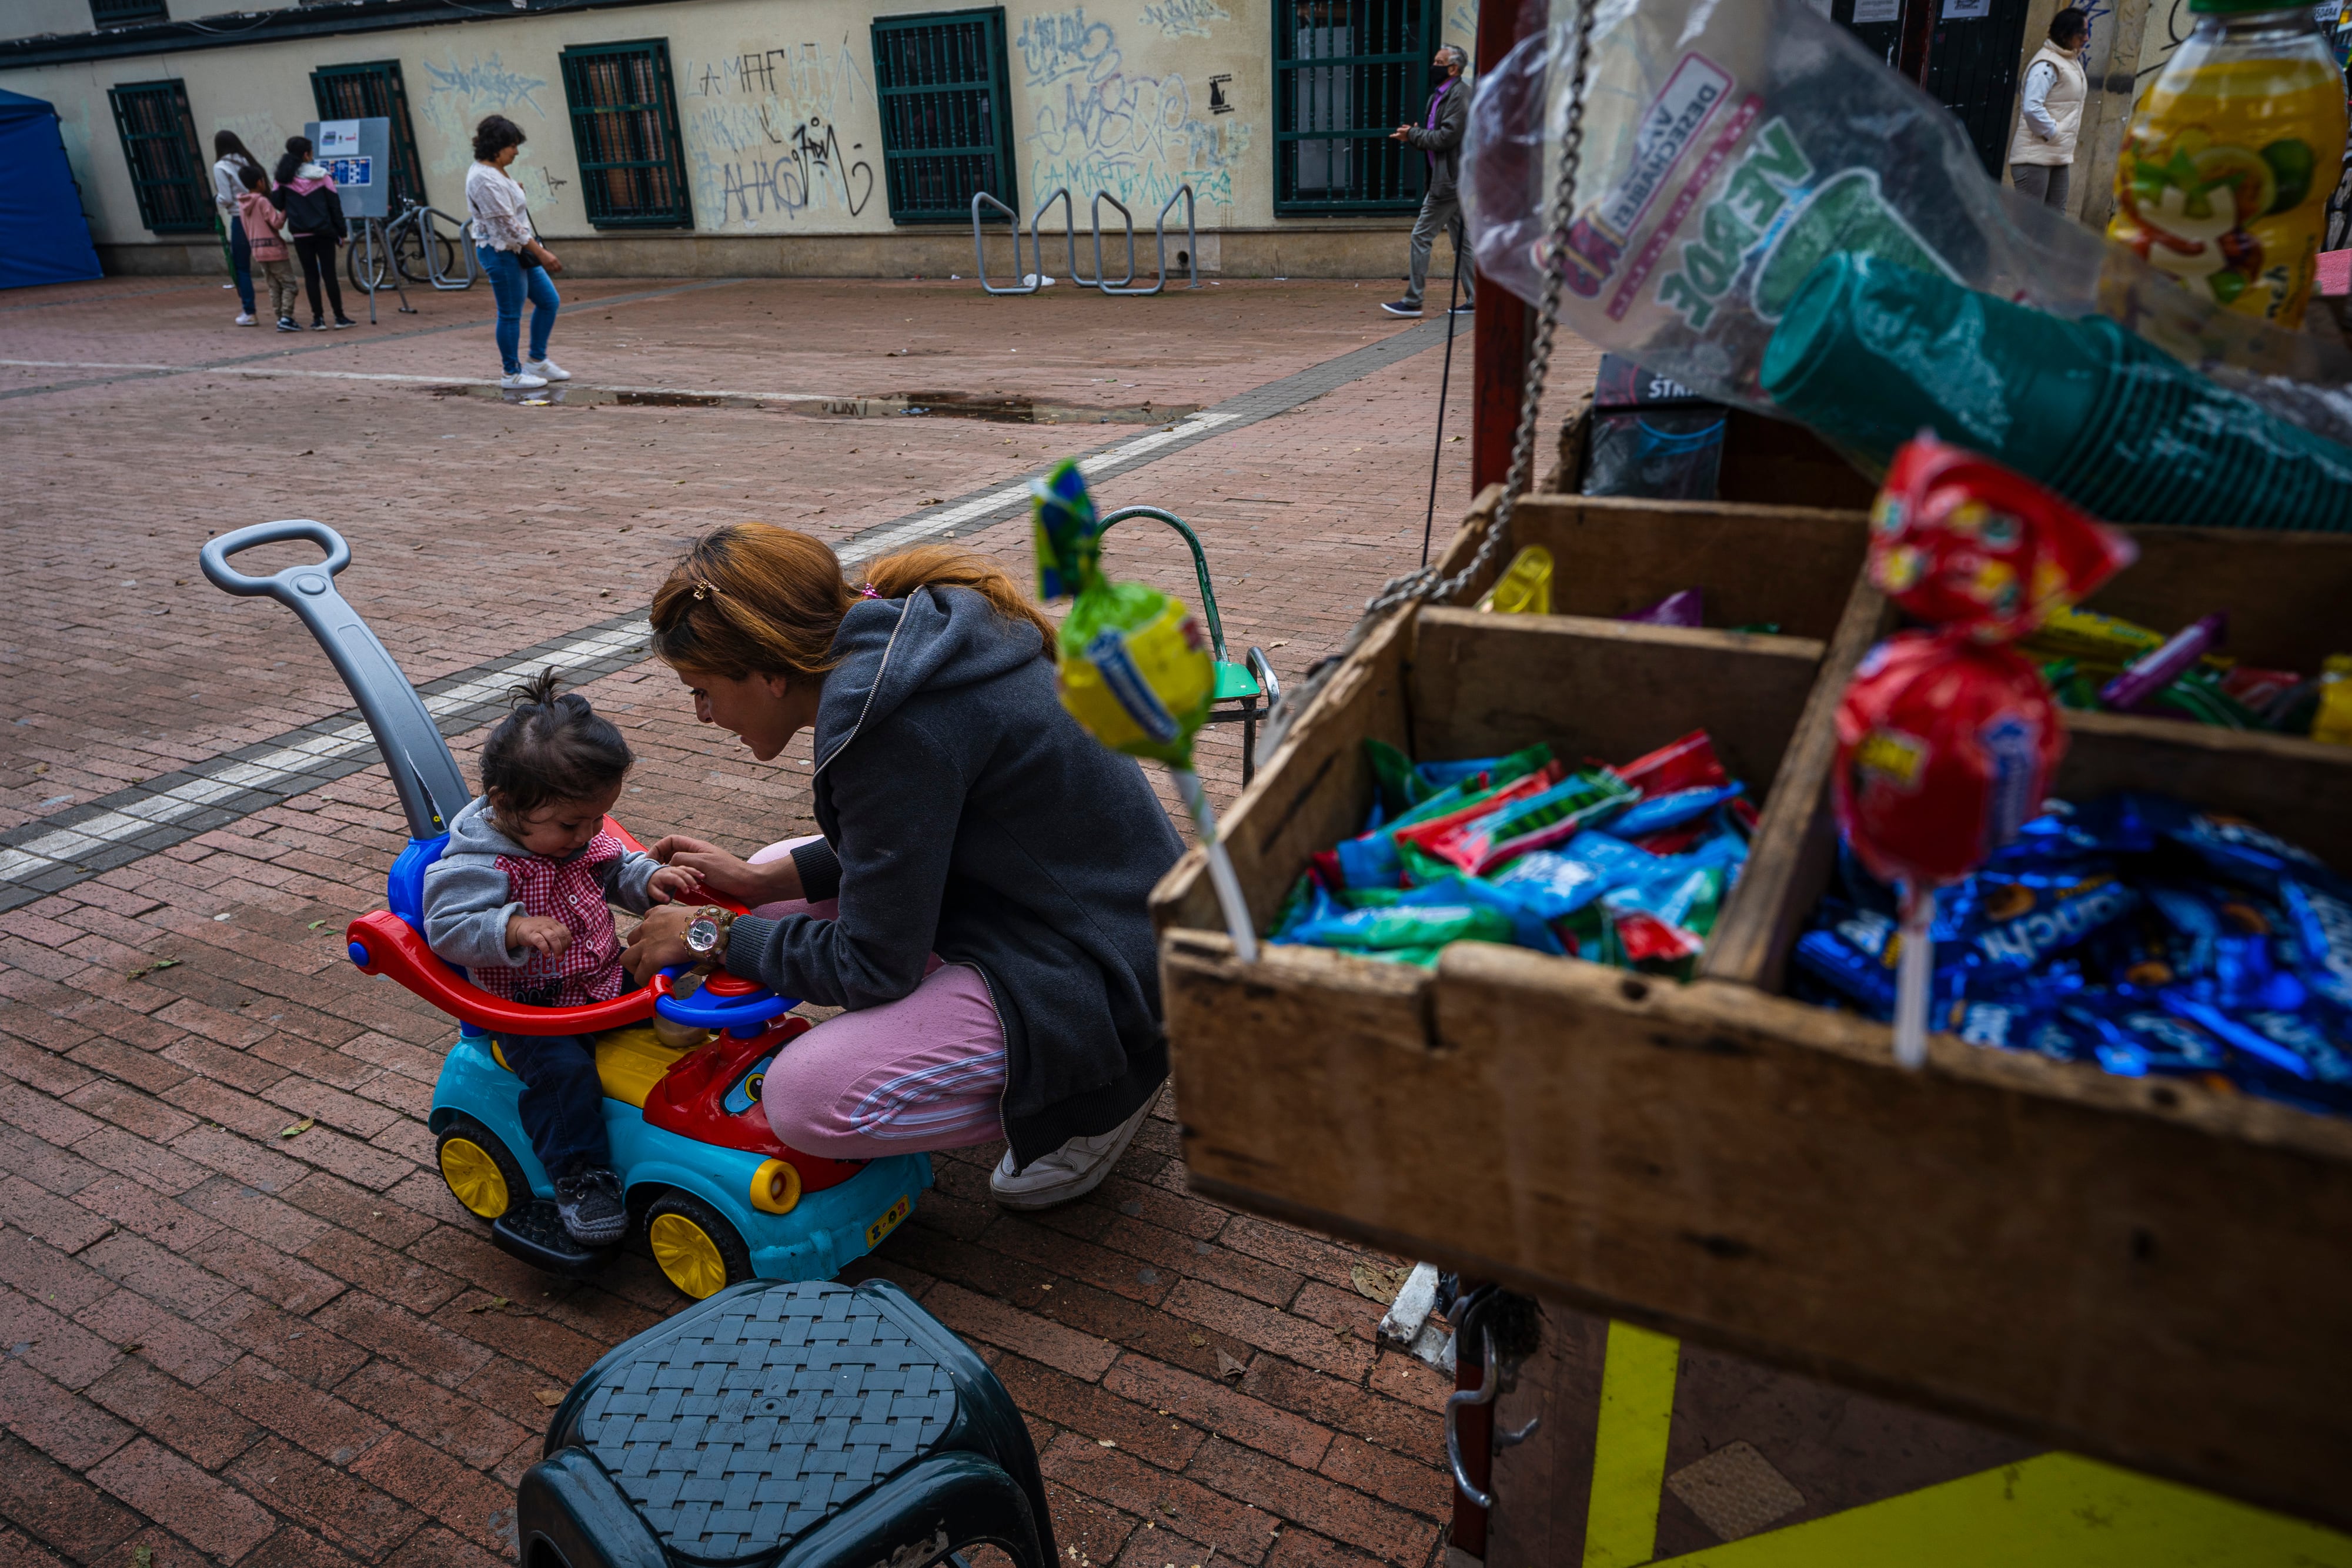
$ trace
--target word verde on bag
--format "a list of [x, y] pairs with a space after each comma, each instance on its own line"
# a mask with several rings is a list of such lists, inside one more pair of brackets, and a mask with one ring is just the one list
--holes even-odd
[[1867, 254], [1893, 264], [1959, 280], [1957, 273], [1882, 195], [1878, 172], [1866, 168], [1846, 167], [1809, 186], [1816, 172], [1784, 120], [1777, 118], [1764, 124], [1713, 202], [1702, 212], [1698, 237], [1681, 246], [1679, 268], [1660, 279], [1655, 298], [1703, 332], [1747, 265], [1751, 250], [1764, 242], [1748, 292], [1754, 315], [1764, 323], [1776, 323], [1806, 274], [1832, 251]]
[[1683, 316], [1694, 329], [1705, 330], [1719, 299], [1740, 273], [1746, 251], [1759, 239], [1789, 202], [1795, 190], [1811, 177], [1813, 169], [1783, 119], [1775, 118], [1762, 127], [1726, 183], [1722, 194], [1702, 210], [1699, 236], [1680, 246], [1680, 267], [1659, 279], [1656, 298]]

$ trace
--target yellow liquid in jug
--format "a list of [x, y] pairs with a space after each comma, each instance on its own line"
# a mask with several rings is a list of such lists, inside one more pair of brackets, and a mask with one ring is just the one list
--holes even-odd
[[2225, 307], [2293, 329], [2300, 324], [2314, 281], [2327, 200], [2336, 182], [2347, 127], [2343, 77], [2315, 39], [2270, 58], [2212, 59], [2191, 39], [2140, 98], [2116, 168], [2116, 214], [2106, 231], [2165, 273]]

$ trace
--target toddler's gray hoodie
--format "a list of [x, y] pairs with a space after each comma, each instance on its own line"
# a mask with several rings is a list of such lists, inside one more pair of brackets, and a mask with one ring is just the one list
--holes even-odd
[[[500, 856], [526, 858], [531, 854], [495, 827], [486, 798], [478, 798], [459, 812], [451, 828], [449, 842], [439, 860], [426, 871], [422, 890], [427, 944], [445, 961], [472, 968], [523, 967], [534, 955], [530, 948], [508, 948], [504, 935], [513, 915], [532, 913], [510, 897], [509, 878], [498, 863]], [[662, 864], [644, 852], [631, 852], [600, 868], [599, 881], [606, 900], [639, 915], [650, 906], [646, 883]]]

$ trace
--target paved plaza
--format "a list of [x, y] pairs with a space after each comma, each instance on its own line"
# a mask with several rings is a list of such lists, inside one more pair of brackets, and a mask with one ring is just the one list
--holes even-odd
[[[716, 523], [756, 517], [812, 531], [856, 563], [921, 539], [955, 538], [1031, 577], [1025, 481], [1060, 455], [1088, 453], [1100, 503], [1168, 507], [1201, 534], [1234, 656], [1254, 643], [1290, 675], [1338, 643], [1366, 597], [1420, 552], [1447, 323], [1381, 315], [1394, 281], [1242, 281], [1138, 300], [1072, 290], [989, 299], [971, 281], [596, 280], [572, 285], [551, 351], [574, 375], [557, 404], [501, 401], [486, 294], [411, 294], [421, 312], [331, 334], [240, 329], [216, 280], [136, 277], [0, 294], [0, 565], [12, 600], [0, 643], [0, 1563], [481, 1563], [513, 1556], [513, 1484], [539, 1453], [550, 1405], [600, 1354], [683, 1304], [641, 1252], [593, 1285], [559, 1283], [500, 1253], [443, 1186], [424, 1120], [452, 1023], [343, 957], [344, 923], [383, 901], [383, 873], [405, 836], [390, 786], [324, 656], [284, 608], [221, 594], [196, 570], [205, 538], [272, 517], [316, 517], [352, 546], [340, 585], [434, 705], [465, 768], [518, 674], [558, 663], [627, 731], [641, 758], [619, 814], [641, 838], [688, 830], [742, 851], [810, 831], [807, 737], [769, 768], [694, 721], [676, 676], [642, 653], [646, 601], [688, 539]], [[1017, 1217], [990, 1201], [994, 1145], [943, 1155], [914, 1217], [845, 1277], [894, 1279], [990, 1360], [1029, 1418], [1068, 1563], [1152, 1568], [1434, 1563], [1450, 1500], [1438, 1411], [1451, 1379], [1378, 1344], [1360, 1272], [1401, 1262], [1189, 1197], [1167, 1096], [1111, 1181], [1067, 1208]], [[1460, 322], [1438, 476], [1438, 545], [1469, 498], [1469, 326]], [[1113, 535], [1112, 568], [1194, 597], [1189, 559], [1172, 533], [1136, 521]], [[1241, 789], [1240, 731], [1207, 731], [1202, 771], [1221, 804]], [[1570, 344], [1555, 383], [1589, 387], [1594, 355]], [[240, 559], [252, 570], [299, 559], [288, 546]]]

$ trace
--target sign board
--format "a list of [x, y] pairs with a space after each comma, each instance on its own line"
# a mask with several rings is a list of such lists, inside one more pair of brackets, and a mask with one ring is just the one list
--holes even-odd
[[391, 217], [391, 122], [387, 117], [309, 122], [303, 131], [313, 144], [315, 160], [325, 168], [336, 185], [346, 219]]
[[1943, 0], [1941, 19], [1947, 21], [1987, 18], [1990, 15], [1991, 0]]
[[1854, 0], [1853, 22], [1856, 26], [1883, 24], [1899, 21], [1901, 0]]

